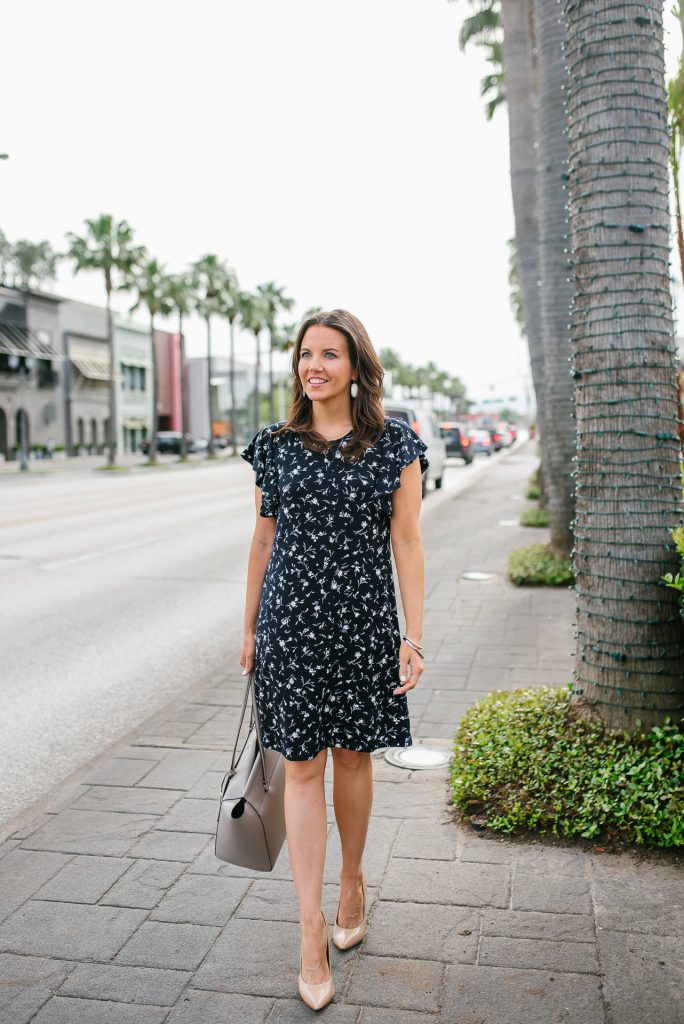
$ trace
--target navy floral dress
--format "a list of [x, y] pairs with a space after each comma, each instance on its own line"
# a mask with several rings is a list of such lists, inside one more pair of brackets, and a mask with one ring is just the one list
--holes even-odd
[[384, 435], [351, 463], [342, 458], [341, 448], [352, 432], [332, 442], [328, 453], [308, 451], [298, 434], [289, 431], [275, 438], [272, 434], [285, 420], [261, 429], [240, 455], [253, 466], [262, 495], [260, 516], [277, 517], [273, 548], [265, 575], [258, 613], [254, 673], [254, 689], [264, 745], [294, 760], [310, 760], [326, 747], [337, 747], [368, 752], [384, 747], [412, 745], [406, 694], [394, 695], [392, 690], [400, 685], [398, 656], [401, 639], [392, 569], [390, 541], [391, 495], [400, 485], [399, 472], [419, 457], [422, 471], [427, 467], [426, 445], [406, 422], [386, 417]]

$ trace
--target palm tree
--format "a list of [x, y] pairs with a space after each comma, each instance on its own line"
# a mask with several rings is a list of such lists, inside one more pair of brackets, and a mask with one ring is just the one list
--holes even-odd
[[228, 321], [230, 342], [229, 355], [229, 376], [230, 412], [232, 447], [232, 454], [237, 456], [237, 429], [235, 383], [235, 323], [240, 315], [240, 292], [238, 280], [236, 274], [231, 271], [224, 277], [220, 306], [220, 315]]
[[172, 312], [172, 306], [168, 298], [169, 280], [164, 268], [156, 259], [147, 258], [146, 253], [138, 265], [126, 277], [121, 290], [133, 290], [137, 299], [128, 312], [133, 312], [144, 305], [149, 315], [150, 335], [150, 347], [152, 367], [152, 419], [150, 444], [148, 454], [148, 461], [154, 464], [157, 460], [157, 435], [159, 422], [158, 399], [158, 368], [155, 343], [155, 318], [159, 316], [166, 317]]
[[669, 240], [667, 100], [665, 90], [661, 0], [642, 0], [638, 17], [623, 13], [609, 0], [564, 0], [567, 35], [570, 203], [574, 281], [571, 334], [576, 396], [577, 436], [575, 571], [577, 579], [577, 650], [574, 691], [591, 702], [610, 727], [632, 729], [681, 718], [684, 707], [684, 635], [675, 592], [658, 583], [660, 575], [678, 568], [669, 528], [682, 520], [676, 393], [674, 387], [675, 350], [668, 268]]
[[166, 284], [166, 298], [171, 308], [178, 315], [178, 330], [180, 347], [181, 405], [182, 436], [180, 450], [180, 458], [183, 462], [188, 456], [187, 437], [189, 429], [188, 415], [189, 411], [188, 388], [188, 371], [185, 350], [184, 320], [196, 306], [196, 297], [193, 278], [190, 273], [185, 272], [168, 276]]
[[113, 337], [113, 325], [111, 305], [111, 296], [116, 275], [127, 276], [140, 260], [143, 250], [133, 244], [133, 231], [125, 220], [116, 222], [111, 215], [102, 214], [99, 218], [85, 221], [86, 229], [82, 237], [70, 232], [67, 234], [68, 248], [65, 257], [74, 261], [74, 274], [84, 270], [95, 270], [103, 272], [106, 292], [107, 332], [110, 367], [108, 437], [108, 466], [114, 466], [117, 434], [115, 419], [116, 413], [116, 387], [117, 375], [115, 371]]
[[267, 324], [268, 310], [263, 296], [257, 292], [256, 294], [241, 292], [239, 302], [241, 323], [244, 329], [252, 333], [255, 339], [255, 351], [256, 355], [255, 368], [253, 426], [255, 432], [260, 429], [260, 394], [259, 390], [260, 378], [260, 334]]
[[487, 119], [491, 120], [496, 109], [506, 101], [506, 96], [503, 61], [501, 9], [501, 0], [470, 0], [471, 6], [477, 6], [475, 13], [464, 19], [459, 36], [459, 47], [463, 52], [469, 44], [473, 44], [485, 50], [488, 63], [492, 65], [492, 71], [484, 77], [481, 83], [481, 95], [486, 100], [485, 111]]
[[207, 400], [209, 427], [207, 454], [209, 458], [215, 457], [213, 437], [214, 409], [212, 383], [211, 318], [220, 314], [226, 278], [231, 272], [226, 263], [214, 254], [206, 254], [191, 265], [197, 296], [195, 309], [205, 321], [207, 329]]
[[13, 270], [14, 287], [28, 290], [56, 277], [56, 268], [59, 256], [52, 248], [49, 242], [45, 241], [34, 243], [23, 239], [17, 241], [10, 249], [10, 263]]
[[275, 421], [273, 375], [273, 354], [275, 346], [275, 338], [277, 334], [277, 320], [279, 312], [291, 310], [294, 304], [294, 300], [285, 296], [284, 289], [278, 286], [272, 281], [265, 284], [257, 286], [257, 292], [263, 299], [267, 313], [266, 318], [266, 326], [269, 332], [268, 370], [269, 376], [269, 413], [271, 422]]
[[564, 106], [565, 66], [563, 51], [565, 40], [565, 22], [559, 15], [558, 7], [547, 0], [533, 0], [537, 61], [538, 116], [539, 120], [536, 176], [539, 224], [539, 269], [540, 339], [543, 356], [543, 382], [546, 425], [544, 444], [547, 471], [544, 476], [545, 505], [548, 510], [551, 548], [561, 557], [568, 558], [573, 546], [574, 493], [573, 469], [576, 446], [574, 410], [574, 386], [570, 371], [570, 341], [568, 325], [573, 288], [570, 270], [567, 216], [567, 118]]

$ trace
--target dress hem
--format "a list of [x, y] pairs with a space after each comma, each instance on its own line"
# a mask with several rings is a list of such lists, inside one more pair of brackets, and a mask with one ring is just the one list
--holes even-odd
[[266, 742], [262, 741], [265, 748], [270, 750], [274, 750], [278, 752], [289, 760], [296, 761], [308, 761], [312, 760], [324, 750], [333, 749], [343, 749], [355, 752], [372, 753], [378, 750], [389, 749], [395, 747], [408, 747], [413, 745], [413, 741], [411, 737], [402, 742], [384, 743], [376, 743], [355, 747], [345, 747], [338, 744], [328, 744], [322, 747], [314, 754], [309, 757], [290, 758], [281, 747], [276, 745], [270, 745]]

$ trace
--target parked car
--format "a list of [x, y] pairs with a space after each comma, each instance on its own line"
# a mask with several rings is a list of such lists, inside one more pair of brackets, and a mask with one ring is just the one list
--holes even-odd
[[496, 452], [500, 451], [504, 446], [504, 435], [500, 429], [496, 428], [489, 429], [489, 433], [492, 444], [492, 450]]
[[481, 453], [491, 457], [492, 451], [492, 441], [488, 430], [480, 429], [476, 429], [469, 432], [470, 445], [473, 455]]
[[450, 422], [440, 422], [440, 431], [445, 441], [446, 447], [446, 453], [448, 457], [455, 457], [462, 458], [467, 466], [473, 463], [473, 454], [470, 449], [470, 441], [464, 428], [458, 424]]
[[515, 440], [517, 435], [517, 431], [509, 426], [507, 423], [501, 423], [497, 425], [502, 437], [502, 447], [509, 447]]
[[440, 431], [439, 424], [433, 412], [424, 408], [420, 404], [409, 401], [395, 402], [389, 399], [384, 399], [383, 404], [386, 416], [402, 420], [410, 425], [428, 447], [426, 453], [429, 463], [429, 468], [422, 476], [422, 492], [424, 497], [427, 491], [427, 479], [433, 480], [436, 489], [442, 488], [446, 459], [446, 445]]
[[[160, 454], [180, 454], [181, 446], [182, 433], [174, 431], [159, 431], [157, 434], [157, 452]], [[144, 454], [148, 454], [151, 442], [151, 438], [145, 438], [140, 443], [140, 449]], [[190, 434], [186, 434], [187, 446], [188, 451], [194, 451], [194, 440]]]

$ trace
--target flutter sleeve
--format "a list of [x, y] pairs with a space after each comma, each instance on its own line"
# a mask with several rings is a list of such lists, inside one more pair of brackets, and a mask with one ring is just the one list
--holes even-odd
[[[427, 445], [405, 421], [387, 417], [386, 424], [386, 443], [384, 447], [380, 470], [376, 482], [376, 497], [388, 496], [401, 486], [400, 474], [403, 469], [418, 458], [420, 462], [421, 474], [428, 468], [429, 462], [426, 455]], [[391, 502], [388, 502], [387, 511], [391, 510]]]
[[261, 496], [260, 515], [264, 517], [274, 517], [278, 515], [279, 497], [278, 478], [273, 439], [267, 426], [258, 431], [244, 450], [240, 452], [241, 457], [251, 464], [255, 472], [255, 483], [261, 490]]

